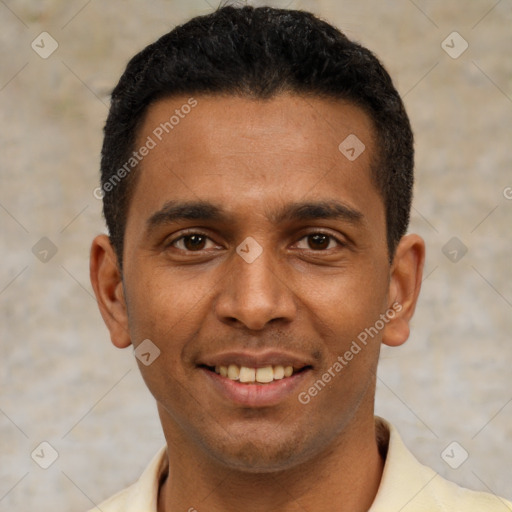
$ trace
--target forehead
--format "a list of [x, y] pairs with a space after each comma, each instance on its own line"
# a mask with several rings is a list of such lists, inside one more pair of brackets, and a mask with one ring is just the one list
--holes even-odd
[[[282, 150], [288, 150], [304, 155], [309, 150], [314, 150], [316, 157], [338, 157], [339, 144], [349, 135], [356, 137], [367, 147], [366, 157], [373, 152], [373, 129], [371, 120], [359, 107], [345, 101], [292, 94], [282, 94], [268, 99], [254, 99], [229, 95], [216, 95], [189, 97], [185, 96], [160, 99], [149, 106], [138, 134], [140, 143], [149, 134], [159, 146], [187, 144], [190, 140], [190, 136], [201, 137], [205, 149], [215, 153], [230, 152], [234, 150], [261, 151], [261, 143]], [[355, 155], [346, 154], [351, 158]]]
[[371, 178], [370, 170], [375, 150], [372, 122], [361, 109], [349, 103], [313, 97], [283, 94], [268, 100], [253, 99], [230, 96], [184, 96], [161, 99], [149, 107], [138, 133], [136, 148], [150, 147], [136, 169], [139, 174], [128, 217], [128, 224], [133, 216], [147, 219], [167, 202], [178, 199], [200, 201], [209, 200], [237, 213], [240, 217], [267, 211], [270, 204], [313, 199], [327, 200], [338, 199], [356, 210], [363, 210], [364, 215], [379, 221], [384, 219], [383, 204]]

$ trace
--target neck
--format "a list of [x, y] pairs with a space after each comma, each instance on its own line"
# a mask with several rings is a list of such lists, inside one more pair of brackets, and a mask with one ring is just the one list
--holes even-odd
[[384, 465], [384, 461], [379, 453], [375, 423], [372, 414], [365, 422], [356, 421], [345, 428], [327, 450], [301, 465], [286, 470], [268, 473], [250, 473], [227, 468], [209, 460], [196, 447], [195, 454], [183, 449], [184, 442], [175, 443], [167, 436], [169, 459], [169, 475], [160, 487], [158, 512], [169, 512], [177, 510], [219, 512], [233, 512], [241, 510], [249, 512], [271, 511], [288, 512], [302, 512], [306, 510], [321, 510], [325, 512], [364, 512], [370, 508], [378, 489]]

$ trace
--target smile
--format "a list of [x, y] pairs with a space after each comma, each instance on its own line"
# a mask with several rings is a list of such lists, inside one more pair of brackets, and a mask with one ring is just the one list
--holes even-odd
[[268, 350], [256, 352], [232, 350], [228, 352], [206, 355], [195, 363], [203, 376], [209, 384], [208, 389], [231, 405], [236, 405], [246, 407], [265, 407], [277, 405], [296, 396], [305, 379], [312, 375], [315, 362], [311, 356], [280, 350]]
[[276, 380], [280, 380], [291, 377], [294, 373], [294, 369], [292, 365], [282, 366], [284, 365], [273, 365], [257, 368], [243, 366], [239, 366], [235, 364], [231, 364], [228, 366], [215, 366], [214, 371], [218, 374], [229, 379], [243, 383], [252, 383], [267, 384]]

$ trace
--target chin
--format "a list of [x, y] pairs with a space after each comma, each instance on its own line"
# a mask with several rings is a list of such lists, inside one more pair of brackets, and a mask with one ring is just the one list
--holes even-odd
[[280, 450], [273, 450], [266, 447], [265, 453], [260, 449], [253, 445], [249, 445], [235, 453], [225, 453], [219, 454], [222, 458], [223, 465], [232, 470], [248, 473], [259, 474], [277, 472], [286, 470], [298, 465], [300, 463], [296, 450], [293, 454], [285, 453]]
[[311, 447], [307, 449], [307, 443], [302, 434], [298, 436], [289, 435], [287, 439], [273, 439], [269, 435], [251, 439], [229, 436], [225, 437], [222, 442], [213, 443], [205, 447], [209, 454], [215, 461], [232, 470], [256, 474], [269, 473], [283, 471], [302, 464], [314, 456], [316, 450]]

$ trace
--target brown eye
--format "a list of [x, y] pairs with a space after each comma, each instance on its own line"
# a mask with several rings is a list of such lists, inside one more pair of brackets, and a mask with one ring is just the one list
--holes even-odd
[[203, 249], [206, 241], [205, 237], [201, 235], [188, 235], [183, 238], [185, 248], [188, 250], [194, 251], [195, 250], [199, 250]]
[[334, 236], [327, 233], [319, 232], [315, 233], [308, 234], [299, 240], [298, 244], [298, 248], [304, 250], [323, 251], [337, 248], [341, 248], [346, 245]]
[[191, 234], [189, 235], [185, 235], [175, 240], [172, 244], [179, 249], [187, 251], [199, 251], [204, 249], [206, 244], [207, 244], [208, 238], [207, 236], [200, 234]]
[[327, 249], [329, 245], [331, 238], [329, 235], [318, 233], [319, 234], [308, 235], [308, 245], [310, 249], [318, 250]]

